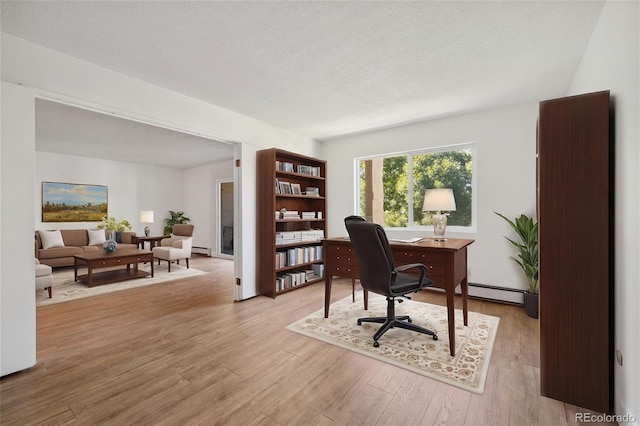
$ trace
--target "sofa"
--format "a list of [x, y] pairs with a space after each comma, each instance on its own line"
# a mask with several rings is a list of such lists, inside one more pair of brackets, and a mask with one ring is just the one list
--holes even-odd
[[[53, 267], [74, 266], [74, 255], [90, 252], [97, 252], [103, 250], [102, 246], [105, 238], [103, 230], [71, 229], [62, 229], [64, 230], [40, 231], [35, 231], [35, 256], [41, 264], [48, 265]], [[138, 244], [134, 244], [135, 232], [122, 232], [120, 236], [120, 241], [117, 250], [132, 249], [136, 249]], [[43, 236], [40, 233], [48, 233]]]

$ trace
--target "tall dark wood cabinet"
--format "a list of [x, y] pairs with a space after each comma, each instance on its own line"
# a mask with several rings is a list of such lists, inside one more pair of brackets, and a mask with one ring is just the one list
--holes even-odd
[[613, 219], [613, 139], [610, 135], [610, 101], [609, 90], [540, 102], [538, 132], [538, 200], [540, 284], [540, 371], [542, 395], [602, 413], [611, 413], [613, 396], [613, 257], [612, 253]]

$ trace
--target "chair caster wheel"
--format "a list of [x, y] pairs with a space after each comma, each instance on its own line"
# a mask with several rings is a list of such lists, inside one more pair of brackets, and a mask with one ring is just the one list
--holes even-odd
[[357, 325], [361, 326], [360, 325], [363, 323], [359, 320], [357, 320]]
[[438, 336], [434, 334], [433, 336], [433, 340], [436, 341], [438, 340]]
[[412, 319], [410, 318], [408, 319], [407, 320], [408, 323], [412, 323]]
[[374, 342], [373, 346], [377, 348], [377, 347], [381, 346], [379, 344], [379, 342], [375, 341]]

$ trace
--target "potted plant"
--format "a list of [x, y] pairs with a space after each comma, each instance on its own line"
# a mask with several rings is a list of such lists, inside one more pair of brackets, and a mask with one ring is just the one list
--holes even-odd
[[190, 222], [190, 218], [185, 216], [185, 212], [181, 211], [169, 211], [169, 218], [164, 219], [165, 223], [164, 230], [164, 235], [169, 235], [172, 233], [173, 225], [178, 224], [184, 224]]
[[112, 239], [119, 243], [119, 233], [123, 232], [132, 228], [132, 227], [128, 220], [123, 220], [117, 221], [115, 217], [106, 217], [106, 216], [102, 218], [102, 222], [96, 227], [100, 229], [105, 229], [106, 233], [106, 237], [109, 241]]
[[509, 219], [500, 213], [494, 212], [508, 223], [518, 236], [518, 241], [505, 237], [518, 251], [517, 257], [510, 256], [522, 269], [528, 281], [528, 289], [524, 294], [525, 309], [529, 317], [538, 318], [539, 276], [538, 241], [538, 224], [531, 218], [522, 214], [513, 221]]

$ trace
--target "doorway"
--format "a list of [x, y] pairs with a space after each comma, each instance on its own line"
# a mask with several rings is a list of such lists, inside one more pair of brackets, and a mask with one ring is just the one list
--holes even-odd
[[217, 180], [218, 198], [218, 210], [217, 215], [218, 221], [217, 225], [218, 245], [217, 251], [220, 257], [233, 259], [234, 255], [234, 184], [233, 179]]

